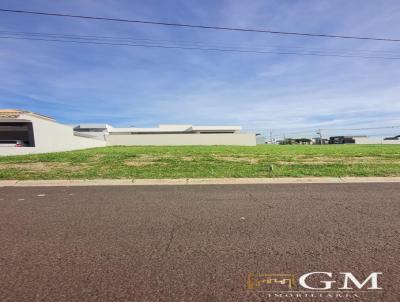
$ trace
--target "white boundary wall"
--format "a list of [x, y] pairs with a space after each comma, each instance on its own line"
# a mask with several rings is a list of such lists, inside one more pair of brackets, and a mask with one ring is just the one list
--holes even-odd
[[132, 146], [136, 145], [141, 146], [151, 145], [158, 146], [194, 145], [231, 145], [252, 146], [256, 146], [256, 138], [255, 134], [245, 133], [234, 133], [196, 134], [137, 134], [123, 133], [115, 134], [111, 133], [106, 137], [107, 145], [123, 145]]
[[44, 153], [66, 151], [90, 148], [95, 147], [101, 147], [106, 145], [105, 141], [76, 136], [74, 135], [72, 127], [58, 123], [54, 121], [40, 118], [27, 114], [21, 114], [18, 118], [29, 120], [32, 122], [35, 143], [35, 147], [0, 147], [0, 156], [5, 155], [17, 155], [39, 153]]
[[384, 140], [384, 138], [382, 137], [355, 137], [355, 144], [400, 144], [400, 140]]

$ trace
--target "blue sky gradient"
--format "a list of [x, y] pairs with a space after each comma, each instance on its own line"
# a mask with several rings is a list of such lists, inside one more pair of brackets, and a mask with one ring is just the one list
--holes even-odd
[[[93, 122], [104, 122], [117, 126], [152, 126], [165, 123], [208, 124], [238, 124], [251, 129], [279, 129], [287, 132], [305, 129], [322, 128], [376, 127], [400, 124], [400, 60], [386, 60], [351, 58], [294, 56], [270, 54], [211, 52], [205, 51], [73, 44], [0, 39], [0, 107], [26, 109], [52, 116], [64, 123], [73, 124]], [[79, 0], [59, 1], [20, 1], [2, 0], [0, 8], [20, 9], [123, 18], [237, 27], [262, 28], [274, 30], [400, 38], [400, 4], [396, 0], [378, 1], [323, 1], [319, 0], [301, 1], [290, 0], [276, 1], [187, 1], [111, 1]], [[0, 13], [0, 30], [86, 35], [96, 35], [150, 39], [199, 42], [250, 47], [299, 47], [323, 49], [347, 49], [363, 51], [388, 51], [400, 54], [400, 43], [361, 41], [191, 29], [50, 17]], [[384, 132], [396, 133], [397, 129]]]

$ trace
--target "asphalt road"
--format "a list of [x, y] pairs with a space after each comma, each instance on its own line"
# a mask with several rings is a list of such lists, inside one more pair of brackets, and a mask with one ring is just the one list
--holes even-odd
[[[305, 184], [249, 185], [168, 186], [51, 187], [0, 187], [0, 301], [203, 301], [400, 301], [400, 184]], [[378, 279], [381, 290], [351, 290], [337, 297], [337, 285], [333, 283], [332, 292], [297, 292], [304, 289], [297, 287], [290, 293], [287, 284], [262, 284], [255, 289], [248, 289], [248, 273], [283, 274], [294, 274], [296, 281], [302, 274], [316, 271], [333, 273], [333, 279], [340, 283], [339, 272], [352, 272], [360, 281], [372, 272], [382, 272]], [[318, 281], [331, 279], [319, 276], [309, 282], [314, 286], [323, 286]]]

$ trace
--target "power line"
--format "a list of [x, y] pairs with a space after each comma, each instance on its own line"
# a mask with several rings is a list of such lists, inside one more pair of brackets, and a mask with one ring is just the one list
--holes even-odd
[[185, 46], [162, 44], [129, 43], [115, 42], [108, 42], [88, 40], [79, 40], [59, 38], [39, 38], [27, 37], [5, 36], [0, 36], [0, 39], [6, 39], [27, 40], [34, 41], [55, 42], [79, 44], [107, 45], [112, 46], [119, 46], [138, 47], [153, 48], [174, 49], [207, 51], [226, 52], [251, 53], [262, 54], [290, 55], [305, 56], [330, 57], [353, 58], [372, 59], [395, 60], [400, 60], [400, 57], [374, 56], [375, 55], [368, 56], [362, 55], [340, 54], [323, 53], [313, 52], [278, 51], [259, 50], [241, 49], [227, 48], [207, 47]]
[[[34, 32], [6, 31], [0, 31], [0, 35], [25, 36], [32, 37], [30, 36], [35, 36], [51, 38], [65, 38], [89, 40], [104, 40], [136, 42], [140, 41], [161, 43], [186, 44], [204, 45], [208, 46], [211, 45], [216, 47], [235, 48], [242, 48], [249, 49], [249, 47], [244, 47], [244, 45], [236, 45], [221, 43], [213, 43], [198, 41], [190, 41], [159, 39], [155, 40], [155, 39], [142, 38], [126, 37], [95, 35], [58, 34], [54, 33]], [[381, 50], [349, 49], [340, 49], [318, 48], [301, 47], [297, 46], [273, 45], [256, 45], [252, 44], [251, 49], [255, 50], [264, 48], [275, 49], [291, 49], [307, 51], [328, 53], [361, 54], [366, 55], [370, 54], [375, 55], [391, 55], [398, 56], [399, 52]]]
[[[370, 127], [350, 128], [322, 128], [318, 126], [313, 127], [309, 127], [303, 128], [305, 130], [293, 132], [289, 132], [285, 131], [287, 133], [303, 133], [312, 132], [312, 130], [322, 130], [326, 131], [337, 130], [370, 130], [385, 129], [396, 128], [400, 128], [400, 125], [390, 125], [390, 126]], [[284, 128], [282, 128], [281, 127], [280, 132], [283, 132]], [[296, 129], [294, 128], [287, 128], [288, 130], [292, 129]], [[274, 131], [280, 130], [278, 129], [274, 129]], [[306, 131], [309, 130], [311, 131]]]
[[59, 17], [76, 18], [91, 20], [96, 20], [131, 23], [144, 24], [179, 27], [204, 29], [215, 30], [229, 31], [246, 32], [263, 33], [283, 35], [308, 36], [309, 37], [335, 38], [342, 39], [365, 40], [393, 42], [400, 42], [400, 39], [391, 38], [371, 37], [352, 36], [344, 35], [319, 34], [315, 33], [288, 32], [284, 31], [276, 31], [264, 29], [258, 29], [234, 27], [201, 25], [182, 23], [177, 23], [153, 21], [130, 19], [116, 18], [92, 16], [78, 15], [50, 12], [31, 11], [23, 10], [16, 10], [0, 8], [0, 12], [11, 13], [28, 14]]
[[333, 131], [353, 131], [370, 130], [391, 129], [393, 129], [400, 128], [400, 125], [394, 125], [390, 126], [372, 127], [349, 128], [318, 128], [314, 127], [304, 128], [304, 130], [300, 131], [287, 131], [275, 129], [274, 130], [275, 133], [286, 134], [292, 134], [290, 135], [297, 134], [308, 135], [312, 135], [315, 133], [320, 134], [317, 132], [322, 131], [328, 132]]
[[327, 129], [321, 129], [327, 131], [333, 130], [336, 131], [350, 131], [367, 130], [372, 130], [387, 129], [400, 128], [400, 125], [396, 125], [392, 126], [376, 127], [358, 128], [354, 128], [334, 129], [335, 128]]

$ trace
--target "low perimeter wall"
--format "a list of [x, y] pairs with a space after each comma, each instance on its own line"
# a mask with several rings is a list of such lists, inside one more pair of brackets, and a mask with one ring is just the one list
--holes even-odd
[[164, 146], [189, 145], [231, 145], [254, 146], [256, 145], [256, 138], [255, 134], [243, 133], [239, 133], [235, 134], [109, 134], [106, 139], [107, 141], [107, 145], [127, 145], [131, 146], [136, 145], [141, 146], [145, 145]]
[[0, 156], [20, 155], [33, 154], [68, 151], [79, 150], [83, 149], [99, 147], [103, 147], [106, 145], [104, 141], [101, 141], [87, 138], [77, 137], [73, 137], [68, 140], [63, 141], [62, 144], [56, 145], [52, 147], [0, 147]]
[[375, 137], [361, 137], [359, 138], [355, 138], [355, 143], [358, 144], [400, 144], [400, 140], [384, 140], [383, 138]]

